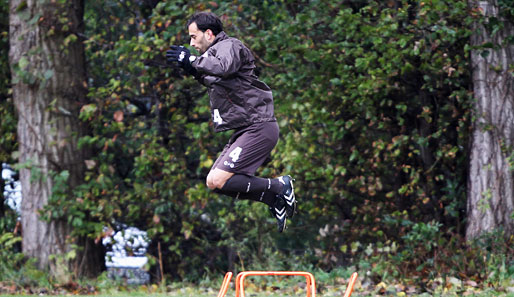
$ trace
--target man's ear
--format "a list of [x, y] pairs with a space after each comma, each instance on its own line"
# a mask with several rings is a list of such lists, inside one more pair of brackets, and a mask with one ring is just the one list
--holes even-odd
[[211, 29], [207, 29], [205, 32], [205, 35], [206, 33], [209, 41], [210, 41], [214, 40], [215, 36]]

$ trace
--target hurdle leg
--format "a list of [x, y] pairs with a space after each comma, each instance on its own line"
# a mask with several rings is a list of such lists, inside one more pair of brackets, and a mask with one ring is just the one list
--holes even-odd
[[233, 274], [232, 272], [227, 272], [225, 275], [224, 279], [222, 283], [222, 285], [218, 294], [218, 297], [224, 297], [226, 294], [227, 293], [231, 278]]
[[354, 285], [357, 279], [358, 273], [356, 272], [354, 272], [351, 276], [350, 280], [347, 286], [346, 290], [344, 294], [344, 297], [350, 297], [353, 291]]

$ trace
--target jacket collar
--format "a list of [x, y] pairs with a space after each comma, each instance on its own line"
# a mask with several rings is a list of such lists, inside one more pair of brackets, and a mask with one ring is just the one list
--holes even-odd
[[229, 37], [224, 31], [222, 31], [218, 33], [212, 43], [210, 44], [209, 48], [212, 47], [212, 46], [220, 41], [230, 38]]

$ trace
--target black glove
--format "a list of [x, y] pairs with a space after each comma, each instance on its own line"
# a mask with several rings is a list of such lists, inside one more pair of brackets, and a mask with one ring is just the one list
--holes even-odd
[[178, 62], [181, 67], [188, 73], [195, 76], [197, 75], [197, 70], [190, 63], [196, 59], [196, 57], [191, 55], [190, 50], [183, 46], [172, 45], [166, 53], [166, 57], [168, 62]]

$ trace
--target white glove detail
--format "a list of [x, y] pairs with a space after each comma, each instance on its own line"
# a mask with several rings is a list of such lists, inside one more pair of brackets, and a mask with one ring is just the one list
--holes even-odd
[[178, 61], [181, 62], [182, 62], [185, 56], [185, 51], [182, 51], [179, 56]]

